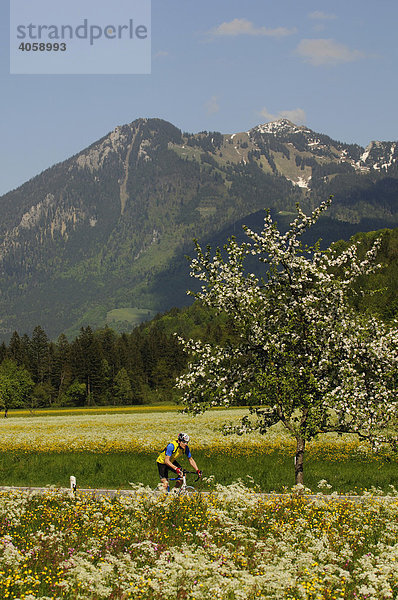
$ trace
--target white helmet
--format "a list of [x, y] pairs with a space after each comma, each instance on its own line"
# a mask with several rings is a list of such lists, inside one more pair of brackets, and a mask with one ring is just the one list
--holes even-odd
[[179, 433], [178, 437], [178, 441], [185, 442], [183, 443], [188, 443], [190, 438], [189, 439], [189, 435], [186, 433]]

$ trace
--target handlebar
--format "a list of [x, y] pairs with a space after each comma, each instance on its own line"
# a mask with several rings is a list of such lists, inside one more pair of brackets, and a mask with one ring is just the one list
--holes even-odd
[[197, 479], [196, 477], [195, 482], [197, 482], [201, 477], [202, 476], [198, 475], [197, 471], [190, 471], [183, 469], [183, 474], [195, 474], [197, 475]]
[[[182, 469], [182, 471], [183, 475], [190, 474], [198, 475], [194, 482], [197, 483], [195, 482], [199, 481], [200, 477], [197, 473], [196, 471], [189, 471], [185, 469]], [[181, 477], [177, 477], [176, 479], [181, 479]]]

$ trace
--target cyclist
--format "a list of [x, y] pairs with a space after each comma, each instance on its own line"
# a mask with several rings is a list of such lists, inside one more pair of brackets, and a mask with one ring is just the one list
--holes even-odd
[[[176, 459], [185, 454], [190, 464], [200, 477], [202, 476], [202, 472], [198, 468], [196, 463], [192, 456], [188, 446], [189, 439], [189, 435], [185, 433], [179, 433], [178, 438], [174, 441], [168, 444], [158, 457], [156, 462], [157, 462], [158, 469], [161, 482], [167, 492], [168, 484], [168, 474], [170, 470], [175, 471], [178, 476], [182, 476], [182, 467]], [[182, 480], [176, 482], [176, 487], [180, 487], [182, 483]]]

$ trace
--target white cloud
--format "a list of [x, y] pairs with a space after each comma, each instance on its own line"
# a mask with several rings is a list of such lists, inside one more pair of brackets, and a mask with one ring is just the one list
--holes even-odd
[[296, 124], [300, 125], [305, 123], [306, 121], [306, 115], [304, 110], [300, 108], [296, 108], [296, 109], [281, 111], [280, 114], [280, 118], [286, 118]]
[[267, 108], [265, 107], [260, 111], [259, 112], [260, 116], [263, 117], [266, 122], [271, 121], [277, 120], [278, 117], [269, 112]]
[[298, 125], [304, 124], [306, 121], [306, 115], [304, 110], [300, 108], [279, 111], [277, 114], [273, 114], [268, 111], [265, 106], [259, 113], [262, 118], [264, 118], [266, 122], [273, 121], [283, 118], [287, 119]]
[[342, 63], [351, 62], [364, 57], [364, 54], [357, 50], [350, 49], [349, 47], [332, 39], [303, 39], [299, 44], [296, 51], [305, 61], [315, 66], [326, 65], [336, 65]]
[[289, 29], [282, 27], [280, 27], [273, 29], [265, 27], [257, 27], [250, 21], [244, 18], [240, 19], [236, 18], [229, 22], [225, 22], [220, 25], [211, 32], [213, 35], [220, 36], [235, 36], [242, 35], [259, 36], [282, 37], [290, 35], [296, 31], [295, 29]]
[[324, 20], [322, 21], [329, 20], [333, 20], [337, 18], [336, 15], [322, 12], [323, 11], [315, 11], [313, 12], [312, 12], [308, 15], [310, 19], [317, 20]]
[[214, 114], [220, 111], [220, 107], [218, 102], [218, 98], [216, 96], [212, 96], [205, 104], [205, 106], [207, 114]]

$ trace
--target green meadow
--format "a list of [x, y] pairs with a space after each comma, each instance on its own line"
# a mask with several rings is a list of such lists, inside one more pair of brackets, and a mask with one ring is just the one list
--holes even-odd
[[[53, 452], [0, 452], [0, 486], [44, 486], [69, 487], [69, 475], [75, 475], [79, 488], [97, 488], [130, 489], [130, 483], [140, 483], [153, 487], [158, 483], [155, 453], [131, 453]], [[282, 492], [294, 487], [294, 474], [292, 457], [283, 455], [278, 452], [245, 455], [241, 454], [227, 456], [213, 451], [198, 450], [194, 455], [196, 461], [204, 473], [204, 480], [194, 484], [195, 476], [189, 481], [199, 490], [212, 490], [216, 484], [228, 485], [240, 479], [249, 487], [254, 487], [264, 492]], [[345, 494], [360, 493], [375, 487], [386, 493], [391, 492], [391, 486], [397, 486], [398, 476], [398, 459], [362, 459], [358, 457], [349, 457], [343, 462], [337, 463], [327, 457], [313, 459], [309, 457], [305, 466], [305, 485], [316, 493], [320, 481], [326, 480], [332, 490]]]
[[[0, 454], [0, 486], [46, 486], [69, 487], [69, 476], [74, 475], [80, 488], [98, 488], [129, 489], [131, 483], [155, 487], [159, 481], [155, 459], [166, 443], [174, 438], [179, 431], [188, 431], [191, 436], [191, 451], [205, 478], [196, 484], [198, 489], [211, 490], [216, 484], [229, 485], [240, 479], [246, 485], [266, 492], [290, 490], [294, 485], [294, 440], [288, 437], [281, 427], [276, 427], [265, 436], [223, 436], [221, 426], [242, 416], [245, 409], [214, 410], [194, 418], [181, 414], [176, 407], [164, 405], [153, 407], [101, 407], [88, 409], [44, 410], [32, 414], [27, 411], [12, 411], [9, 418], [0, 420], [0, 435], [2, 439], [2, 450]], [[305, 460], [305, 486], [317, 492], [319, 482], [325, 480], [332, 490], [342, 493], [359, 493], [376, 488], [388, 493], [398, 482], [398, 456], [387, 449], [376, 454], [353, 437], [325, 435], [308, 445]]]

